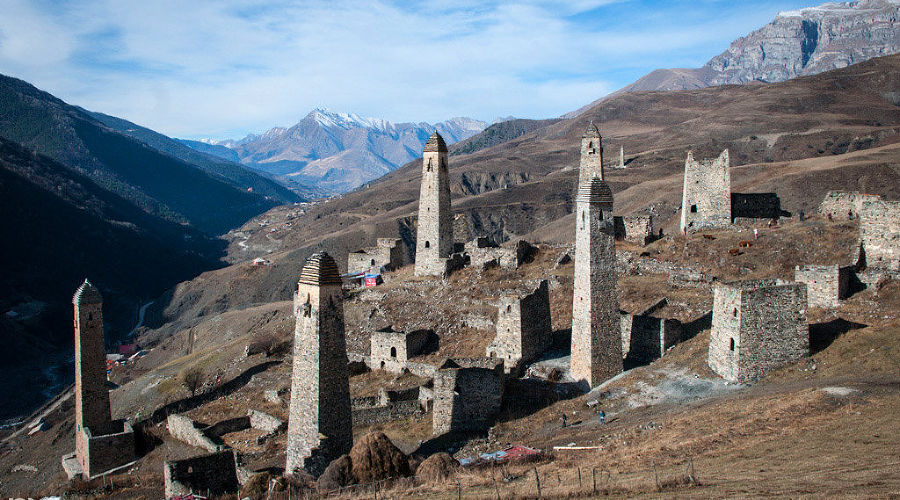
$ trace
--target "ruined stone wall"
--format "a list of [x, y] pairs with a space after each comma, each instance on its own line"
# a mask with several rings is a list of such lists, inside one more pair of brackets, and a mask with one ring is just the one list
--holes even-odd
[[780, 218], [782, 212], [780, 199], [776, 193], [731, 193], [731, 211], [732, 221], [739, 218], [750, 219], [767, 219], [776, 220]]
[[593, 387], [621, 372], [623, 368], [617, 294], [617, 263], [615, 251], [612, 192], [605, 183], [595, 178], [590, 184], [581, 187], [576, 198], [576, 237], [570, 375], [576, 381]]
[[654, 217], [652, 213], [636, 214], [623, 217], [624, 234], [623, 238], [627, 241], [642, 245], [644, 245], [656, 238], [657, 234]]
[[91, 478], [115, 468], [130, 463], [136, 459], [135, 437], [131, 425], [122, 419], [109, 422], [103, 434], [94, 434], [89, 427], [84, 428], [85, 456], [82, 462], [82, 467], [87, 478]]
[[221, 450], [223, 447], [208, 435], [204, 426], [201, 426], [187, 416], [178, 414], [173, 414], [168, 416], [167, 421], [167, 428], [171, 436], [183, 442], [202, 449], [212, 452]]
[[498, 363], [494, 369], [484, 368], [444, 368], [436, 371], [434, 381], [433, 428], [434, 436], [456, 431], [484, 431], [491, 426], [501, 407], [503, 388], [503, 365]]
[[502, 297], [499, 303], [496, 336], [486, 349], [487, 357], [503, 359], [506, 372], [518, 371], [522, 364], [534, 360], [550, 347], [552, 340], [552, 332], [550, 311], [548, 282], [544, 279], [533, 292], [523, 297], [513, 295]]
[[193, 493], [214, 496], [223, 495], [236, 492], [240, 486], [237, 479], [235, 458], [232, 450], [226, 450], [181, 460], [166, 461], [164, 465], [164, 486], [166, 498]]
[[864, 200], [861, 206], [859, 219], [860, 243], [865, 259], [866, 267], [891, 271], [900, 271], [900, 201]]
[[423, 166], [419, 202], [415, 272], [416, 276], [441, 276], [447, 268], [439, 262], [449, 257], [453, 250], [453, 235], [448, 167], [448, 154], [442, 138], [436, 132], [426, 144], [423, 154]]
[[807, 319], [807, 286], [802, 283], [773, 284], [760, 281], [716, 286], [714, 294], [714, 306], [708, 362], [712, 369], [728, 380], [739, 382], [757, 380], [770, 370], [809, 355], [809, 333]]
[[373, 369], [381, 369], [397, 373], [401, 372], [407, 368], [409, 358], [420, 354], [428, 342], [431, 332], [427, 330], [419, 330], [408, 333], [394, 331], [389, 329], [374, 332], [370, 338], [370, 364]]
[[731, 207], [731, 188], [728, 150], [725, 150], [719, 157], [713, 160], [694, 160], [693, 155], [689, 152], [686, 159], [681, 212], [681, 222], [680, 227], [683, 232], [715, 227], [724, 227], [730, 225], [732, 220]]
[[352, 445], [352, 424], [349, 391], [348, 359], [346, 349], [341, 283], [336, 266], [332, 258], [323, 252], [310, 257], [303, 269], [294, 302], [294, 313], [296, 319], [286, 461], [286, 472], [290, 474], [303, 467], [315, 475], [322, 472], [319, 468], [341, 455], [349, 452]]
[[639, 363], [646, 363], [662, 357], [669, 348], [681, 341], [682, 335], [682, 326], [680, 320], [660, 318], [647, 315], [623, 314], [621, 321], [622, 346], [624, 358]]
[[854, 217], [859, 216], [864, 202], [869, 201], [877, 201], [882, 198], [877, 195], [862, 194], [858, 192], [830, 191], [825, 196], [818, 209], [819, 213], [826, 216], [830, 214], [834, 219], [847, 219], [851, 213]]
[[809, 306], [823, 308], [838, 307], [841, 300], [848, 296], [853, 270], [851, 266], [841, 267], [837, 265], [826, 266], [822, 265], [795, 266], [794, 281], [807, 284], [807, 290]]
[[383, 405], [370, 407], [356, 408], [352, 410], [353, 426], [365, 426], [377, 424], [382, 424], [394, 421], [408, 418], [415, 415], [420, 415], [423, 413], [421, 404], [418, 399], [393, 402]]
[[387, 270], [395, 270], [402, 266], [404, 261], [404, 252], [402, 240], [393, 238], [379, 238], [375, 247], [369, 247], [348, 254], [348, 260], [347, 273], [364, 272], [372, 268], [378, 269], [383, 267]]

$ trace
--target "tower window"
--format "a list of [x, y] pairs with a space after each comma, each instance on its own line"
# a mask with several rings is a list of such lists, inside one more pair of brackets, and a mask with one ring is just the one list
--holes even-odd
[[425, 248], [430, 248], [430, 243], [431, 242], [427, 241], [425, 243]]
[[375, 261], [376, 260], [372, 259], [371, 258], [370, 265], [374, 266], [375, 265]]
[[507, 312], [511, 312], [511, 305], [507, 305]]
[[426, 171], [431, 172], [432, 170], [432, 161], [433, 161], [430, 157], [428, 160]]
[[690, 210], [691, 213], [697, 213], [697, 205], [695, 204], [693, 205], [691, 205]]
[[735, 342], [733, 338], [731, 338], [730, 341], [730, 351], [732, 351], [732, 353], [735, 349]]
[[733, 310], [733, 317], [737, 317], [738, 313], [737, 309], [735, 307]]
[[397, 356], [397, 352], [396, 347], [391, 347], [390, 352], [391, 359], [392, 358], [396, 358]]

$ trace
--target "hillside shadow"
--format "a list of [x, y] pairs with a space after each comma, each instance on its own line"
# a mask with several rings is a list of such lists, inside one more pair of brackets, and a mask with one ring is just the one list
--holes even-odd
[[704, 330], [711, 328], [712, 320], [712, 311], [709, 311], [704, 314], [688, 322], [682, 323], [682, 342], [690, 339], [694, 337]]
[[810, 349], [811, 355], [815, 355], [828, 347], [838, 338], [849, 331], [866, 327], [869, 325], [847, 321], [842, 318], [838, 318], [831, 321], [823, 323], [813, 324], [809, 325]]

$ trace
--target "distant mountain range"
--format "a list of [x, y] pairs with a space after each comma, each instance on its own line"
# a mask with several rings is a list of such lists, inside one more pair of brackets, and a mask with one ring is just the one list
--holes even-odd
[[468, 118], [455, 118], [435, 124], [421, 123], [393, 123], [382, 119], [366, 118], [353, 114], [337, 113], [324, 109], [315, 109], [299, 122], [289, 128], [275, 127], [259, 135], [251, 135], [239, 140], [209, 141], [181, 141], [186, 145], [200, 151], [233, 161], [237, 159], [247, 166], [278, 176], [289, 186], [302, 185], [314, 186], [329, 195], [346, 192], [377, 178], [420, 156], [423, 146], [432, 132], [436, 130], [451, 144], [476, 135], [487, 127], [488, 123]]
[[[611, 95], [637, 91], [684, 90], [727, 84], [742, 84], [755, 81], [778, 82], [849, 66], [872, 58], [900, 52], [900, 0], [863, 0], [843, 3], [827, 3], [814, 7], [779, 13], [771, 23], [733, 42], [727, 50], [712, 59], [701, 68], [657, 69]], [[564, 116], [571, 119], [600, 102], [602, 98]]]

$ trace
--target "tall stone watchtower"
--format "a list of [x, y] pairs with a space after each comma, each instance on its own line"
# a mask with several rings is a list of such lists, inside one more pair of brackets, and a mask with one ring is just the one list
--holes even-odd
[[598, 128], [592, 121], [586, 129], [582, 137], [581, 146], [579, 177], [578, 187], [583, 185], [594, 177], [598, 177], [603, 181], [603, 155], [602, 138]]
[[451, 255], [453, 247], [453, 231], [450, 211], [451, 207], [448, 168], [448, 149], [443, 139], [438, 132], [434, 132], [424, 146], [422, 176], [419, 203], [415, 272], [415, 276], [442, 275], [446, 267], [444, 259]]
[[111, 425], [111, 416], [106, 369], [106, 356], [104, 346], [104, 334], [102, 312], [102, 298], [98, 290], [86, 279], [73, 295], [75, 343], [75, 402], [76, 424], [76, 451], [81, 451], [78, 456], [87, 457], [86, 427], [96, 434], [107, 432]]
[[593, 387], [623, 371], [623, 361], [616, 287], [617, 283], [613, 212], [613, 197], [610, 187], [599, 177], [594, 177], [580, 186], [576, 198], [576, 231], [575, 270], [571, 346], [570, 373], [574, 380]]
[[332, 460], [350, 451], [352, 444], [352, 427], [342, 293], [340, 273], [333, 258], [324, 251], [310, 256], [302, 270], [294, 300], [295, 328], [292, 381], [286, 456], [286, 473], [290, 474], [300, 469], [305, 469], [317, 477]]
[[729, 153], [726, 148], [717, 159], [695, 161], [692, 152], [688, 152], [685, 164], [685, 171], [683, 185], [683, 196], [680, 226], [681, 232], [686, 232], [715, 227], [723, 227], [731, 224], [731, 189], [729, 159]]

